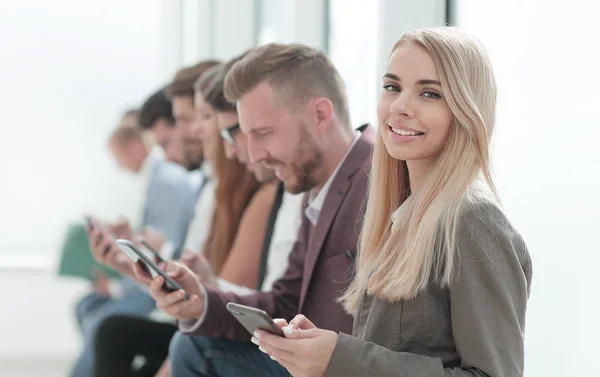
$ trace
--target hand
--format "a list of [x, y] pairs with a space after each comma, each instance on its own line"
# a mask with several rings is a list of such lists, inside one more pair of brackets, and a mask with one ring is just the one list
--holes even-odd
[[90, 249], [95, 260], [99, 263], [108, 266], [122, 274], [133, 276], [132, 265], [131, 260], [124, 255], [115, 243], [112, 235], [107, 230], [96, 227], [93, 231], [87, 228]]
[[[157, 307], [173, 317], [181, 320], [196, 319], [201, 317], [204, 311], [204, 296], [202, 287], [198, 277], [187, 267], [177, 262], [169, 262], [166, 267], [166, 271], [169, 277], [176, 281], [183, 289], [175, 292], [169, 292], [164, 289], [165, 280], [160, 276], [154, 278], [150, 284], [150, 295], [157, 301]], [[184, 299], [185, 292], [184, 289], [190, 296], [189, 300]]]
[[[133, 275], [134, 279], [139, 283], [143, 285], [150, 286], [154, 279], [145, 263], [139, 259], [136, 263], [132, 263], [132, 267]], [[155, 260], [156, 265], [163, 270], [166, 270], [166, 263]]]
[[94, 290], [98, 295], [106, 297], [110, 297], [111, 296], [109, 287], [110, 281], [109, 277], [103, 272], [99, 269], [94, 269], [94, 276], [95, 278], [93, 284]]
[[120, 217], [116, 222], [108, 225], [108, 229], [116, 238], [132, 240], [133, 238], [133, 233], [130, 226], [129, 222], [125, 217]]
[[200, 278], [201, 283], [206, 285], [210, 285], [217, 286], [217, 276], [213, 271], [209, 263], [206, 259], [203, 254], [199, 253], [195, 253], [188, 249], [182, 251], [181, 262], [191, 270]]
[[162, 234], [154, 228], [150, 227], [146, 227], [139, 235], [151, 248], [158, 252], [160, 252], [163, 246], [164, 242], [164, 238]]
[[94, 258], [98, 263], [110, 266], [119, 252], [112, 236], [111, 236], [107, 230], [95, 228], [93, 231], [88, 228], [88, 237], [90, 249]]
[[256, 331], [251, 341], [258, 345], [260, 350], [266, 353], [274, 360], [278, 362], [283, 366], [295, 377], [321, 377], [325, 375], [338, 339], [338, 334], [331, 331], [319, 329], [303, 316], [298, 316], [287, 326], [284, 320], [275, 320], [276, 324], [283, 329], [285, 337], [276, 336], [265, 331]]
[[284, 331], [290, 331], [286, 328], [305, 330], [313, 329], [317, 329], [316, 325], [315, 325], [302, 314], [298, 314], [291, 320], [289, 325], [285, 319], [275, 319], [273, 320], [278, 327]]

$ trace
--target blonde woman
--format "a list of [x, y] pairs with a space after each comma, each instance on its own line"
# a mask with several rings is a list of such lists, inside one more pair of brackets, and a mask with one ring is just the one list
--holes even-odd
[[419, 29], [407, 33], [395, 44], [389, 58], [378, 108], [379, 131], [373, 156], [369, 197], [354, 281], [342, 299], [347, 310], [354, 315], [353, 336], [318, 329], [306, 318], [298, 316], [290, 324], [277, 320], [286, 335], [283, 339], [261, 331], [252, 339], [261, 349], [283, 365], [294, 377], [313, 376], [515, 376], [523, 376], [525, 315], [531, 280], [531, 261], [524, 242], [502, 212], [490, 173], [489, 146], [494, 124], [496, 95], [495, 79], [487, 53], [477, 41], [454, 27]]

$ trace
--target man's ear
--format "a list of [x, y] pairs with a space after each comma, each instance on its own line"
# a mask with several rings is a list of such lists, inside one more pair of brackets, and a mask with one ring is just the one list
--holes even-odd
[[326, 98], [319, 98], [314, 100], [312, 104], [314, 116], [316, 120], [317, 131], [322, 135], [328, 128], [332, 122], [334, 114], [334, 110], [332, 102]]

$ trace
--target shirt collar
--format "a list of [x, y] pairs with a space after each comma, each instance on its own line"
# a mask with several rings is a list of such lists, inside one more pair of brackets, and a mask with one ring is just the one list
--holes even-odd
[[321, 190], [317, 193], [311, 190], [309, 194], [308, 205], [305, 211], [305, 215], [310, 221], [313, 226], [317, 223], [320, 212], [323, 206], [328, 192], [340, 168], [343, 164], [353, 148], [360, 138], [362, 134], [360, 131], [356, 131], [354, 138], [344, 156]]

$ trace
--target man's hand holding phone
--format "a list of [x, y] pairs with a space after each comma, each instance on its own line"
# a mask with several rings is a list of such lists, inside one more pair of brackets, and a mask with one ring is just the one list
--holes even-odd
[[115, 239], [109, 230], [105, 229], [98, 221], [87, 215], [86, 220], [87, 223], [86, 228], [88, 235], [90, 249], [95, 260], [99, 263], [108, 266], [121, 273], [133, 276], [132, 263], [129, 259], [123, 256], [115, 243]]
[[[204, 311], [204, 290], [199, 279], [189, 268], [182, 264], [175, 262], [169, 262], [166, 266], [165, 270], [168, 276], [177, 282], [183, 290], [179, 290], [174, 292], [169, 292], [164, 289], [165, 279], [159, 276], [151, 280], [149, 287], [151, 296], [157, 301], [157, 307], [164, 311], [171, 316], [180, 320], [187, 320], [200, 318]], [[142, 272], [140, 266], [134, 266], [135, 271], [137, 275]], [[191, 296], [189, 300], [185, 300], [185, 291]]]

